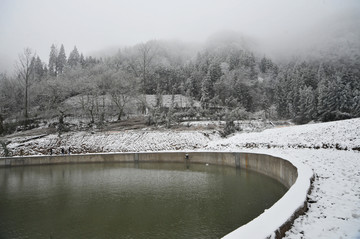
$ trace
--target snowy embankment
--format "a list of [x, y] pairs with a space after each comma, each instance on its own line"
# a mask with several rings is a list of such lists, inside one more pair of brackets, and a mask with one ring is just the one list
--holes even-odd
[[298, 126], [291, 126], [264, 130], [263, 132], [248, 133], [242, 134], [237, 134], [231, 137], [221, 140], [211, 142], [208, 148], [213, 149], [232, 147], [261, 148], [263, 147], [270, 148], [313, 148], [315, 149], [326, 148], [324, 149], [333, 148], [344, 150], [360, 150], [360, 119], [352, 119], [348, 120], [317, 124], [310, 124]]
[[9, 144], [8, 147], [14, 155], [37, 155], [48, 154], [51, 148], [54, 154], [60, 154], [61, 147], [67, 151], [70, 147], [72, 153], [85, 153], [108, 152], [132, 152], [178, 150], [189, 150], [204, 149], [210, 141], [219, 138], [218, 134], [208, 131], [156, 131], [134, 130], [126, 131], [98, 132], [94, 133], [86, 132], [67, 133], [59, 136], [55, 134], [24, 142], [17, 138], [11, 139], [12, 143]]
[[60, 136], [55, 134], [29, 140], [23, 137], [7, 139], [12, 142], [7, 147], [12, 151], [13, 155], [35, 155], [48, 154], [50, 149], [55, 153], [60, 153], [61, 147], [67, 150], [70, 146], [73, 153], [117, 152], [163, 151], [176, 150], [216, 150], [250, 148], [290, 148], [331, 149], [360, 151], [360, 119], [354, 119], [334, 122], [315, 124], [310, 124], [299, 126], [291, 126], [268, 129], [261, 132], [239, 133], [227, 138], [221, 138], [219, 134], [213, 130], [182, 130], [178, 131], [172, 130], [135, 130], [119, 131], [97, 132], [76, 132], [66, 133]]
[[208, 130], [198, 131], [178, 131], [170, 130], [154, 131], [138, 130], [115, 132], [89, 133], [83, 132], [63, 134], [60, 138], [56, 135], [50, 135], [25, 142], [24, 138], [18, 139], [12, 137], [8, 148], [16, 155], [48, 154], [48, 150], [52, 148], [54, 153], [59, 153], [60, 148], [72, 148], [72, 153], [101, 152], [123, 152], [191, 150], [232, 151], [244, 151], [269, 154], [305, 164], [311, 168], [315, 175], [312, 192], [309, 198], [309, 211], [295, 220], [294, 225], [287, 234], [286, 238], [360, 238], [360, 118], [348, 120], [326, 123], [268, 129], [262, 132], [246, 133], [238, 133], [226, 138], [221, 138], [217, 132]]

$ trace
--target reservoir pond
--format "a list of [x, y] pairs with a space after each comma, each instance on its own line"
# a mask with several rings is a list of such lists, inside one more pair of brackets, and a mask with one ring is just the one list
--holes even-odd
[[66, 238], [157, 238], [220, 238], [255, 218], [281, 198], [287, 190], [284, 186], [273, 179], [255, 172], [231, 167], [197, 164], [165, 163], [95, 163], [91, 164], [75, 164], [0, 168], [0, 238], [45, 238], [49, 239]]

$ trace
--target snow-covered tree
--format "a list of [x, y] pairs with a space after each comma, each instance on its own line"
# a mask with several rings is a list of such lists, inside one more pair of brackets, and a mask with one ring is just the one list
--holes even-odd
[[140, 68], [140, 70], [137, 74], [141, 76], [142, 82], [142, 91], [145, 95], [146, 94], [146, 90], [150, 80], [151, 63], [152, 64], [157, 53], [157, 47], [156, 42], [151, 41], [138, 45], [138, 55], [139, 53], [138, 60], [138, 66], [135, 66]]
[[80, 55], [75, 45], [74, 48], [74, 49], [70, 52], [68, 60], [68, 65], [73, 68], [74, 67], [76, 67], [79, 63], [80, 65]]
[[213, 94], [212, 93], [213, 87], [211, 79], [210, 72], [208, 72], [208, 73], [205, 77], [202, 82], [201, 91], [201, 97], [200, 101], [203, 108], [206, 109], [210, 106], [209, 104]]
[[313, 119], [316, 115], [316, 104], [315, 99], [316, 101], [315, 93], [311, 86], [303, 86], [303, 88], [301, 88], [299, 92], [300, 98], [300, 105], [298, 114], [296, 118], [296, 122], [299, 123], [306, 123]]
[[67, 64], [67, 60], [64, 47], [63, 44], [62, 44], [60, 48], [59, 55], [58, 53], [57, 60], [57, 72], [58, 74], [62, 74], [65, 66]]
[[35, 60], [34, 58], [34, 66], [35, 80], [39, 81], [38, 82], [44, 77], [45, 73], [44, 65], [39, 56], [37, 56]]
[[136, 98], [138, 92], [137, 82], [135, 79], [131, 78], [131, 76], [125, 72], [120, 71], [118, 72], [114, 72], [112, 75], [112, 79], [110, 93], [112, 102], [114, 103], [118, 111], [118, 115], [117, 119], [120, 120], [124, 113], [124, 110], [127, 105], [132, 99]]
[[85, 69], [86, 63], [86, 62], [83, 54], [81, 52], [80, 57], [80, 63], [83, 69], [84, 67]]
[[49, 74], [52, 76], [56, 76], [57, 74], [57, 60], [58, 52], [57, 48], [53, 43], [51, 46], [49, 58], [49, 62], [48, 66]]
[[18, 60], [16, 64], [16, 71], [19, 80], [24, 89], [24, 117], [28, 119], [29, 95], [29, 89], [31, 85], [33, 82], [34, 77], [33, 72], [34, 74], [34, 68], [32, 64], [32, 59], [35, 58], [35, 55], [30, 48], [25, 48], [23, 52], [19, 55]]

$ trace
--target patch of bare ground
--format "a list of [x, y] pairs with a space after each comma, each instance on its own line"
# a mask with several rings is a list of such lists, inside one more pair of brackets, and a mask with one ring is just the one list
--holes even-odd
[[2, 137], [0, 137], [0, 142], [1, 140], [6, 141], [10, 140], [13, 138], [23, 137], [24, 139], [25, 140], [30, 138], [31, 140], [33, 137], [37, 137], [41, 135], [45, 135], [54, 134], [57, 132], [56, 128], [52, 127], [43, 127], [39, 128], [35, 128], [30, 130], [19, 131], [14, 133], [13, 134]]

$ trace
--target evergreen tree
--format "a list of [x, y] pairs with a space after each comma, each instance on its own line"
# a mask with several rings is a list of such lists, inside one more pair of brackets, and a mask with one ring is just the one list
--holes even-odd
[[64, 47], [62, 43], [57, 59], [57, 72], [58, 74], [62, 74], [65, 66], [67, 62], [67, 60]]
[[220, 80], [220, 78], [222, 74], [221, 68], [219, 64], [213, 63], [214, 64], [210, 64], [209, 67], [208, 71], [210, 75], [210, 77], [212, 84], [213, 84], [219, 80]]
[[231, 88], [226, 84], [228, 83], [226, 78], [227, 77], [223, 76], [216, 82], [215, 81], [214, 88], [214, 95], [219, 99], [222, 104], [225, 104], [225, 101], [231, 96], [230, 94], [232, 93], [229, 88]]
[[272, 61], [264, 56], [261, 60], [259, 64], [259, 68], [262, 73], [266, 73], [273, 68], [273, 64], [274, 65]]
[[320, 118], [324, 113], [326, 113], [328, 109], [328, 101], [329, 91], [328, 80], [325, 78], [324, 78], [319, 82], [318, 89], [318, 98], [317, 113]]
[[45, 73], [44, 66], [39, 56], [37, 56], [34, 64], [34, 71], [38, 80], [41, 80]]
[[4, 119], [0, 113], [0, 136], [4, 134], [5, 130], [5, 128], [3, 124]]
[[352, 113], [354, 117], [360, 117], [360, 90], [356, 89], [355, 88], [353, 95], [354, 96], [353, 99], [354, 103], [352, 109], [351, 108], [352, 112]]
[[203, 78], [201, 89], [201, 97], [200, 101], [203, 108], [206, 109], [209, 107], [210, 99], [212, 98], [212, 94], [213, 88], [211, 80], [210, 72], [208, 72], [208, 73], [204, 79]]
[[193, 97], [195, 92], [194, 85], [194, 81], [192, 77], [190, 77], [185, 81], [184, 85], [183, 90], [188, 97]]
[[340, 112], [351, 113], [351, 109], [353, 105], [353, 97], [351, 88], [349, 83], [347, 84], [342, 84], [340, 85], [339, 94], [339, 110]]
[[73, 50], [73, 51], [70, 52], [68, 60], [68, 65], [73, 68], [74, 67], [76, 67], [80, 62], [80, 55], [76, 47], [76, 45]]
[[298, 123], [306, 123], [313, 119], [315, 115], [316, 111], [316, 109], [315, 96], [314, 91], [311, 86], [304, 86], [300, 89], [299, 93], [300, 97], [300, 103], [299, 112], [297, 116], [295, 121]]
[[43, 69], [42, 63], [39, 57], [33, 56], [30, 66], [32, 70], [32, 77], [35, 83], [40, 81], [42, 77], [44, 72]]
[[50, 75], [52, 76], [56, 76], [57, 74], [57, 61], [58, 51], [55, 45], [53, 44], [52, 43], [51, 48], [49, 58], [48, 70]]
[[281, 86], [282, 85], [277, 85], [276, 89], [275, 89], [276, 107], [277, 112], [280, 118], [286, 118], [288, 117], [287, 106], [287, 101], [286, 94]]
[[253, 102], [254, 104], [252, 93], [250, 90], [250, 86], [249, 86], [239, 80], [234, 84], [234, 93], [239, 103], [248, 111], [254, 111]]
[[85, 59], [82, 52], [80, 55], [80, 63], [83, 69], [84, 67], [85, 69], [86, 63]]
[[240, 63], [240, 57], [242, 53], [242, 51], [236, 50], [230, 52], [227, 58], [227, 62], [229, 63], [229, 70], [233, 70], [239, 67]]
[[320, 120], [325, 121], [334, 120], [336, 117], [336, 113], [338, 106], [338, 91], [336, 81], [334, 78], [323, 78], [320, 82], [318, 88], [318, 94], [317, 109], [318, 115]]
[[339, 84], [339, 111], [351, 114], [353, 113], [353, 107], [359, 103], [355, 101], [356, 95], [355, 93], [358, 88], [359, 80], [356, 75], [350, 70], [345, 70], [345, 71], [341, 76], [341, 78]]
[[290, 117], [290, 113], [289, 106], [291, 98], [288, 96], [291, 94], [291, 90], [290, 81], [287, 74], [286, 69], [282, 69], [279, 73], [277, 78], [275, 81], [274, 94], [276, 95], [274, 96], [275, 102], [275, 106], [277, 110], [277, 113], [280, 118], [285, 119]]
[[249, 53], [245, 55], [244, 64], [249, 70], [249, 79], [253, 81], [257, 79], [256, 64], [256, 62], [255, 57], [253, 53]]

